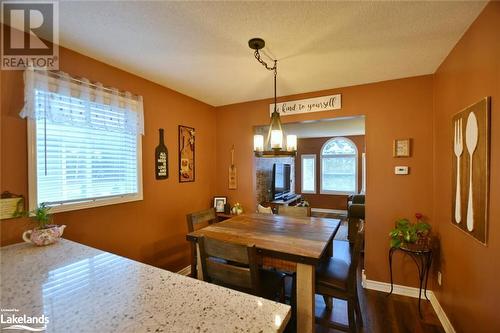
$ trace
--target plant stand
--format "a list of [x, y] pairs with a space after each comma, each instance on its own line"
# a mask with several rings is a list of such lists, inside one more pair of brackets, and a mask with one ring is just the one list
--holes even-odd
[[393, 291], [392, 257], [395, 251], [398, 250], [411, 257], [415, 263], [417, 267], [419, 278], [419, 293], [418, 308], [420, 317], [422, 318], [421, 307], [421, 303], [422, 287], [424, 290], [424, 295], [427, 300], [429, 300], [426, 294], [428, 277], [430, 269], [432, 262], [432, 251], [431, 247], [426, 245], [424, 246], [415, 245], [415, 246], [402, 247], [398, 248], [392, 247], [389, 250], [389, 259], [390, 279], [391, 287], [390, 291], [387, 296], [391, 295]]

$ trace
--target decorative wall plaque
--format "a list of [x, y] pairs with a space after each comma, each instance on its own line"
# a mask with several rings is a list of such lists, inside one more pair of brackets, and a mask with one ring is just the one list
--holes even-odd
[[409, 139], [395, 139], [393, 145], [393, 156], [396, 157], [410, 157], [411, 155], [411, 140]]
[[190, 127], [179, 125], [178, 129], [179, 149], [179, 182], [193, 182], [195, 179], [195, 129]]
[[157, 180], [166, 179], [168, 178], [168, 150], [164, 143], [164, 129], [160, 127], [159, 132], [159, 144], [155, 150], [155, 175]]
[[234, 163], [234, 146], [233, 144], [231, 151], [231, 164], [229, 168], [228, 175], [228, 188], [231, 189], [237, 189], [237, 174], [236, 167]]
[[488, 216], [489, 190], [489, 154], [490, 134], [489, 130], [490, 114], [490, 98], [486, 97], [480, 101], [466, 108], [453, 116], [451, 125], [452, 129], [452, 165], [452, 223], [456, 226], [482, 243], [486, 244]]

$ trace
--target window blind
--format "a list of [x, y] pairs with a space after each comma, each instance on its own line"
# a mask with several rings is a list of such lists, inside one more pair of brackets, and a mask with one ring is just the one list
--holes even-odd
[[[127, 114], [110, 105], [59, 94], [49, 91], [35, 90], [36, 122], [36, 145], [37, 193], [38, 203], [44, 202], [50, 205], [70, 203], [138, 194], [138, 171], [137, 148], [139, 135], [125, 129]], [[46, 111], [50, 108], [57, 111], [48, 116]]]

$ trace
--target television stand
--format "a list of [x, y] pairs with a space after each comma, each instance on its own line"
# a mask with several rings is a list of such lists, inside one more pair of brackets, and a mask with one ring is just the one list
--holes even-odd
[[292, 196], [286, 200], [279, 199], [270, 202], [270, 206], [273, 210], [275, 213], [277, 206], [281, 205], [290, 206], [294, 206], [301, 201], [302, 198], [300, 194], [295, 194], [297, 195]]

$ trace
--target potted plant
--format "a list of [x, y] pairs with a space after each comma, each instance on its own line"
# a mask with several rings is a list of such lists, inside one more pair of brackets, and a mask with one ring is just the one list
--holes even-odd
[[239, 215], [243, 213], [243, 208], [241, 204], [237, 202], [232, 208], [231, 210], [231, 214], [235, 215]]
[[51, 208], [46, 205], [45, 203], [41, 203], [39, 207], [32, 211], [25, 211], [19, 215], [29, 217], [37, 223], [37, 227], [31, 230], [28, 230], [23, 233], [22, 237], [25, 242], [32, 243], [38, 246], [43, 246], [51, 244], [57, 241], [61, 237], [66, 226], [64, 225], [59, 226], [54, 224], [51, 224], [52, 220], [52, 216], [49, 212]]
[[395, 228], [389, 233], [391, 239], [390, 246], [394, 248], [407, 247], [411, 244], [415, 244], [421, 246], [427, 246], [429, 242], [429, 235], [431, 228], [429, 224], [423, 221], [423, 216], [420, 212], [415, 214], [416, 219], [416, 223], [412, 223], [406, 218], [397, 220], [395, 224]]

